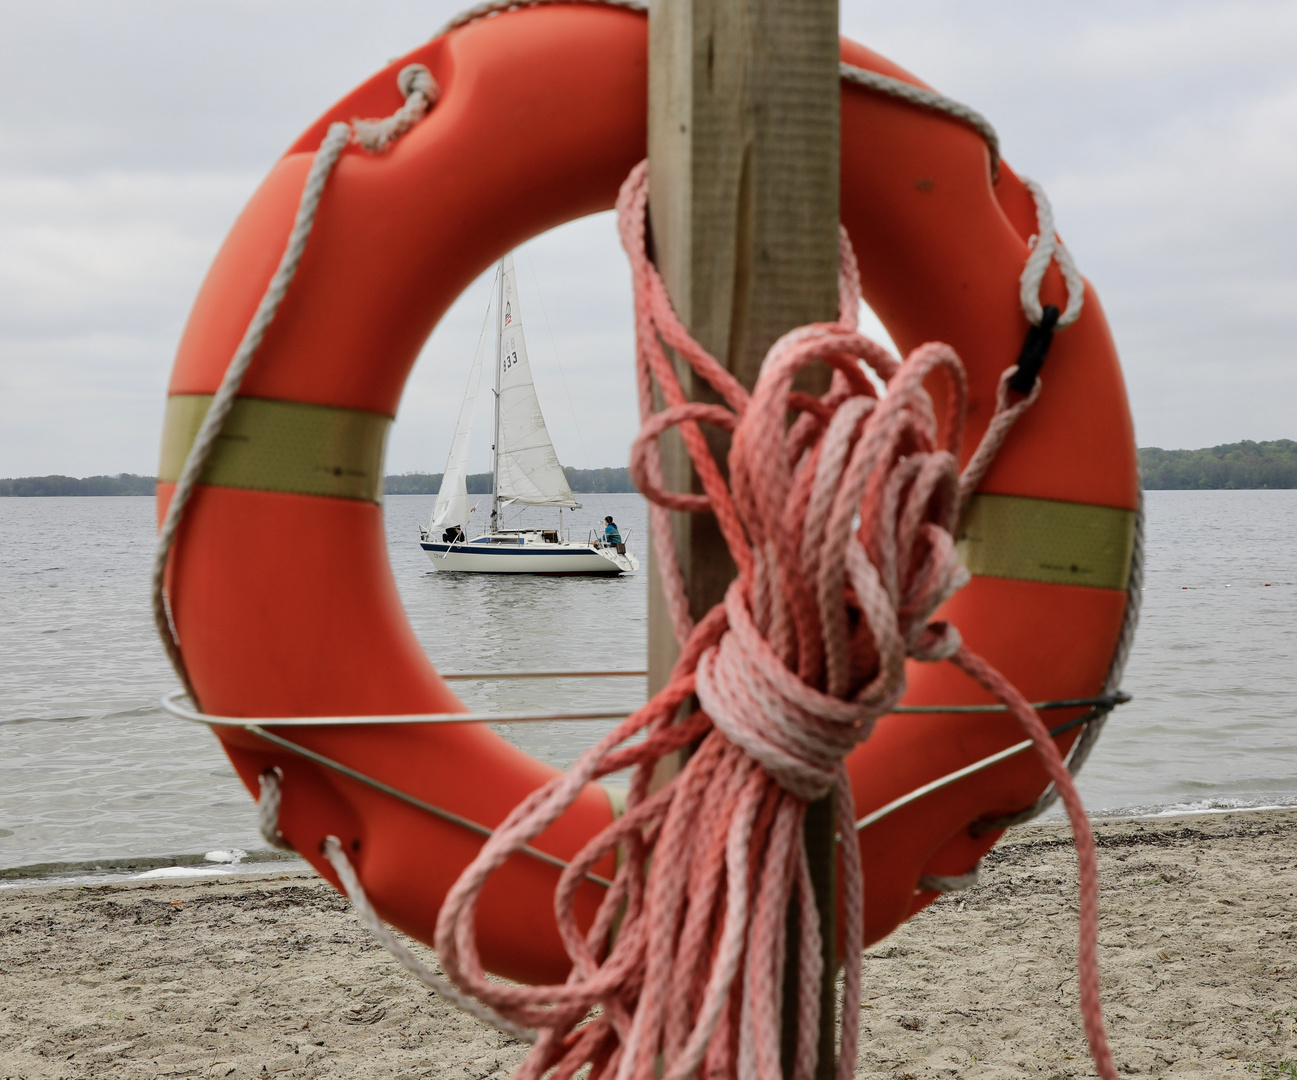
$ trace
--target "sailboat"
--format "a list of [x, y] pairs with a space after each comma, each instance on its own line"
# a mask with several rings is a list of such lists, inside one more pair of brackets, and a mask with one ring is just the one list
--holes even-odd
[[[639, 561], [623, 542], [610, 542], [595, 532], [585, 542], [572, 541], [562, 526], [562, 509], [579, 509], [547, 430], [530, 371], [518, 300], [516, 271], [511, 253], [502, 259], [497, 270], [494, 305], [488, 305], [454, 434], [446, 468], [428, 527], [421, 529], [421, 545], [438, 571], [523, 574], [613, 576], [638, 570]], [[468, 449], [491, 323], [492, 307], [495, 312], [495, 353], [493, 479], [489, 528], [471, 539], [468, 524], [472, 512], [467, 491]], [[509, 506], [558, 508], [559, 523], [556, 529], [503, 527], [502, 510]]]

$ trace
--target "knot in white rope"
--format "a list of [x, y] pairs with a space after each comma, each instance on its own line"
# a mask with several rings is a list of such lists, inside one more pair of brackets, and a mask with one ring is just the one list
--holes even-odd
[[1084, 283], [1069, 251], [1056, 234], [1052, 207], [1042, 186], [1029, 178], [1021, 177], [1022, 182], [1034, 198], [1037, 214], [1037, 232], [1031, 243], [1031, 249], [1020, 278], [1020, 297], [1023, 310], [1030, 324], [1040, 325], [1045, 314], [1040, 298], [1040, 288], [1050, 261], [1056, 261], [1066, 284], [1067, 294], [1067, 305], [1057, 319], [1056, 328], [1061, 329], [1071, 325], [1080, 315], [1084, 298]]
[[429, 103], [434, 102], [438, 92], [437, 84], [426, 66], [416, 63], [405, 66], [398, 74], [397, 79], [398, 88], [404, 97], [408, 98], [416, 92], [422, 93]]
[[411, 64], [400, 70], [397, 79], [398, 87], [406, 99], [405, 104], [390, 116], [379, 119], [354, 119], [351, 124], [354, 141], [369, 153], [382, 153], [419, 121], [437, 101], [440, 91], [438, 85], [427, 68], [421, 64]]

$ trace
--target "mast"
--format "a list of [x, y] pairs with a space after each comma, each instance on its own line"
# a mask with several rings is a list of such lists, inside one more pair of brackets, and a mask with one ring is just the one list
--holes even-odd
[[497, 278], [495, 383], [494, 388], [494, 418], [492, 452], [492, 499], [490, 520], [491, 524], [490, 532], [494, 534], [498, 530], [499, 502], [499, 468], [500, 406], [502, 371], [503, 297], [504, 273], [504, 257], [499, 262]]

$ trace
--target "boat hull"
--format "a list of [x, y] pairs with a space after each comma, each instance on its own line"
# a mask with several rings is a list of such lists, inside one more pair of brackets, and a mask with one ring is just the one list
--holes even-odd
[[434, 541], [422, 541], [420, 546], [428, 555], [436, 570], [446, 572], [558, 575], [565, 576], [616, 576], [638, 570], [638, 560], [633, 554], [619, 555], [613, 550], [604, 551], [591, 545], [570, 544], [523, 545], [507, 548], [501, 545], [450, 544]]

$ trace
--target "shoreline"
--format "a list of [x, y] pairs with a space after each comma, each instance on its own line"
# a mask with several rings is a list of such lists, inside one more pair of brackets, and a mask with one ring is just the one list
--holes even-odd
[[[0, 900], [0, 1075], [27, 1080], [111, 1076], [296, 1077], [505, 1077], [522, 1058], [525, 1047], [459, 1013], [408, 977], [359, 923], [346, 901], [310, 872], [275, 870], [263, 864], [214, 877], [8, 887]], [[1093, 820], [1100, 865], [1100, 963], [1108, 1031], [1118, 1069], [1125, 1075], [1270, 1077], [1297, 1049], [1297, 809]], [[1015, 829], [984, 861], [981, 884], [931, 906], [865, 954], [859, 1078], [994, 1080], [1031, 1075], [1059, 1079], [1093, 1076], [1075, 1003], [1075, 861], [1066, 824], [1050, 822]]]
[[[209, 859], [206, 853], [189, 852], [172, 855], [150, 855], [92, 858], [32, 863], [0, 868], [0, 890], [34, 888], [58, 885], [118, 884], [147, 879], [143, 876], [189, 878], [238, 874], [267, 874], [306, 869], [305, 861], [294, 853], [263, 848], [239, 852], [239, 858], [232, 862]], [[1214, 801], [1206, 798], [1186, 807], [1182, 803], [1141, 812], [1120, 808], [1110, 811], [1091, 811], [1089, 817], [1092, 827], [1119, 822], [1168, 822], [1187, 818], [1297, 812], [1297, 803], [1265, 803], [1249, 806], [1202, 807], [1200, 803]], [[1045, 819], [1029, 823], [1021, 828], [1065, 828], [1066, 821], [1056, 809]], [[297, 864], [280, 870], [266, 866], [259, 870], [238, 868], [278, 862]], [[159, 872], [172, 868], [191, 872], [169, 875]]]
[[[148, 856], [79, 860], [28, 864], [0, 869], [0, 892], [40, 888], [77, 887], [100, 885], [125, 885], [161, 880], [196, 882], [207, 878], [254, 877], [287, 872], [311, 872], [308, 864], [294, 853], [267, 850], [237, 851], [237, 858], [212, 860], [205, 854], [188, 853], [174, 856]], [[231, 854], [224, 850], [212, 854]]]

